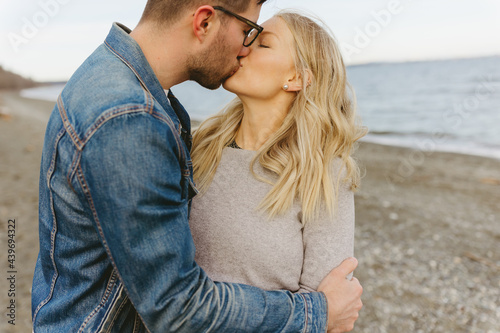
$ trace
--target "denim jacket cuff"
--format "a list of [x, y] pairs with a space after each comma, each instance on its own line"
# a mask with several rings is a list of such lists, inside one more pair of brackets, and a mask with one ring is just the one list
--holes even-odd
[[323, 292], [317, 292], [313, 293], [304, 293], [300, 294], [304, 299], [305, 314], [305, 318], [304, 333], [327, 332], [328, 324], [328, 305], [326, 297]]

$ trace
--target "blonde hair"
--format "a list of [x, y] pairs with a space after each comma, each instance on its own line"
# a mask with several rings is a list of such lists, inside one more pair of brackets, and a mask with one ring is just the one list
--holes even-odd
[[[366, 130], [357, 124], [354, 93], [347, 80], [345, 68], [340, 51], [334, 39], [328, 30], [314, 20], [292, 11], [282, 11], [274, 16], [281, 18], [288, 26], [294, 38], [293, 54], [297, 72], [304, 80], [302, 90], [298, 92], [281, 126], [263, 145], [258, 151], [250, 166], [252, 172], [257, 179], [270, 183], [272, 187], [258, 208], [267, 211], [270, 217], [281, 214], [290, 209], [295, 199], [299, 200], [302, 206], [302, 220], [304, 224], [316, 218], [323, 203], [333, 217], [337, 204], [337, 198], [341, 172], [345, 175], [343, 181], [350, 181], [352, 191], [358, 187], [360, 179], [359, 170], [351, 155], [355, 142], [365, 134]], [[243, 116], [243, 105], [237, 97], [225, 109], [203, 122], [194, 134], [192, 155], [195, 181], [202, 192], [206, 191], [213, 179], [224, 148], [234, 140]], [[275, 182], [259, 177], [253, 172], [253, 166], [257, 161], [266, 169], [278, 175]], [[343, 162], [336, 179], [332, 179], [333, 161], [338, 158]]]

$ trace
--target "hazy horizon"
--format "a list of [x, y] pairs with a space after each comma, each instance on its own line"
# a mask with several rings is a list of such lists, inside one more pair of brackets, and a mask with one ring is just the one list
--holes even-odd
[[[381, 64], [379, 65], [390, 64], [401, 64], [414, 63], [429, 62], [452, 61], [467, 60], [471, 59], [494, 58], [500, 58], [500, 54], [495, 54], [491, 55], [472, 57], [464, 57], [450, 58], [436, 59], [420, 60], [398, 61], [376, 61], [364, 63], [359, 63], [346, 65], [347, 68], [352, 67], [365, 66], [376, 65]], [[50, 81], [52, 80], [44, 81], [37, 81], [35, 82], [43, 84], [60, 83], [64, 83], [68, 81], [69, 77], [64, 80], [58, 80]], [[0, 62], [0, 64], [3, 68], [10, 71], [8, 68], [4, 67]], [[20, 74], [13, 71], [10, 72], [12, 72], [16, 74]], [[26, 77], [24, 78], [31, 79], [30, 77]]]

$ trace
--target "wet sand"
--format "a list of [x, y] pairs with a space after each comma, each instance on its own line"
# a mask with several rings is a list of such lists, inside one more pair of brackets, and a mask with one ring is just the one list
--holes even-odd
[[[481, 157], [435, 152], [420, 152], [402, 148], [362, 143], [356, 155], [365, 173], [361, 188], [356, 195], [356, 237], [355, 252], [360, 264], [355, 274], [364, 286], [364, 306], [354, 332], [500, 332], [500, 161]], [[0, 281], [0, 306], [3, 310], [0, 322], [0, 332], [31, 332], [30, 288], [38, 249], [38, 173], [45, 126], [54, 103], [23, 99], [13, 92], [0, 92], [0, 255], [2, 277]], [[15, 276], [16, 326], [9, 325], [7, 315], [10, 298], [8, 294], [7, 229], [9, 218], [16, 221]]]

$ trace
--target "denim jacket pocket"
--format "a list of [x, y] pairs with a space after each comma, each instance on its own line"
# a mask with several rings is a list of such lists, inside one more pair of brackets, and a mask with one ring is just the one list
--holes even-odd
[[144, 332], [144, 326], [137, 313], [130, 301], [127, 295], [123, 285], [119, 279], [116, 271], [113, 271], [108, 281], [107, 287], [100, 302], [92, 312], [86, 318], [77, 332], [114, 332], [113, 327], [128, 328], [130, 332]]

